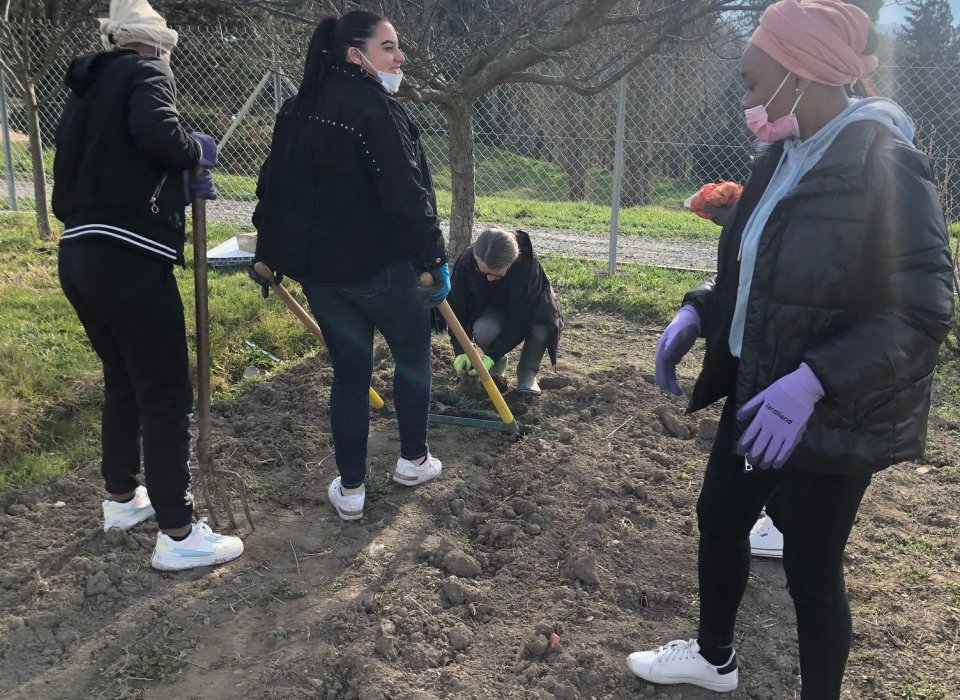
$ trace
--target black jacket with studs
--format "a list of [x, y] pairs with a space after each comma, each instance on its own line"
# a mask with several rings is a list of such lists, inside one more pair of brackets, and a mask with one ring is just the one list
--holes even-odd
[[252, 219], [258, 231], [256, 259], [297, 281], [343, 285], [361, 283], [372, 277], [376, 272], [400, 260], [409, 260], [417, 271], [432, 270], [447, 259], [437, 213], [431, 177], [417, 129], [402, 106], [385, 92], [378, 81], [357, 65], [331, 60], [319, 89], [306, 91], [286, 102], [277, 117], [269, 156], [261, 170], [257, 189], [258, 203]]

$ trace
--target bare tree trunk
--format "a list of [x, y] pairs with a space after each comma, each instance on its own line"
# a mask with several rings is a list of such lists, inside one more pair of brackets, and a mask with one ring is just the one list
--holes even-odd
[[[621, 195], [621, 204], [625, 207], [641, 206], [650, 204], [655, 178], [659, 177], [659, 164], [653, 153], [650, 144], [646, 142], [633, 143], [627, 142], [624, 149], [624, 174]], [[636, 137], [646, 139], [647, 135]]]
[[475, 169], [474, 136], [472, 113], [472, 102], [461, 98], [453, 100], [443, 105], [448, 124], [449, 159], [451, 168], [452, 190], [452, 200], [449, 241], [449, 252], [452, 260], [471, 244], [475, 201]]
[[38, 106], [34, 83], [23, 80], [24, 87], [23, 94], [23, 101], [29, 136], [29, 149], [31, 155], [37, 230], [41, 240], [49, 240], [53, 238], [53, 234], [50, 224], [49, 218], [41, 132], [40, 128]]
[[587, 170], [590, 166], [584, 160], [581, 151], [570, 146], [568, 153], [559, 162], [567, 177], [567, 190], [568, 199], [574, 201], [582, 201], [587, 199]]

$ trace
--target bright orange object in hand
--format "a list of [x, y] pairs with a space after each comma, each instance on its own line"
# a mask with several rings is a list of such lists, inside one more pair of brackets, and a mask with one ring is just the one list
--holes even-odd
[[691, 211], [703, 218], [712, 219], [713, 215], [703, 210], [704, 205], [719, 207], [731, 206], [737, 202], [743, 190], [743, 186], [738, 183], [723, 180], [703, 185], [698, 192], [685, 203]]

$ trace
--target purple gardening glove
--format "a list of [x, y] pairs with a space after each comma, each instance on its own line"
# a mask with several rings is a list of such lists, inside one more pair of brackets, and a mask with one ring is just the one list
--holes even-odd
[[655, 361], [655, 380], [658, 387], [677, 396], [681, 395], [682, 391], [677, 379], [675, 368], [680, 361], [692, 348], [700, 332], [701, 321], [697, 312], [692, 305], [684, 305], [659, 338], [657, 345]]
[[218, 149], [217, 144], [213, 137], [201, 132], [193, 132], [189, 135], [197, 142], [201, 150], [201, 155], [197, 165], [206, 169], [216, 168], [217, 164]]
[[190, 171], [183, 171], [183, 183], [185, 200], [186, 205], [189, 205], [193, 199], [200, 199], [213, 200], [217, 199], [218, 193], [213, 180], [212, 174], [207, 170], [202, 170], [196, 176], [192, 177]]
[[753, 418], [737, 445], [738, 454], [745, 456], [751, 464], [761, 469], [781, 469], [793, 452], [800, 440], [817, 401], [823, 398], [825, 393], [820, 382], [805, 362], [798, 369], [775, 382], [741, 407], [736, 418], [741, 421]]

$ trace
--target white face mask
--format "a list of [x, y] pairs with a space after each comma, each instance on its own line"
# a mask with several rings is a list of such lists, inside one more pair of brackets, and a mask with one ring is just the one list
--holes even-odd
[[[390, 94], [396, 94], [399, 90], [402, 81], [404, 77], [403, 72], [393, 73], [378, 70], [377, 73], [381, 84], [386, 91]], [[361, 56], [371, 67], [375, 67], [369, 60], [361, 50], [357, 49]]]

